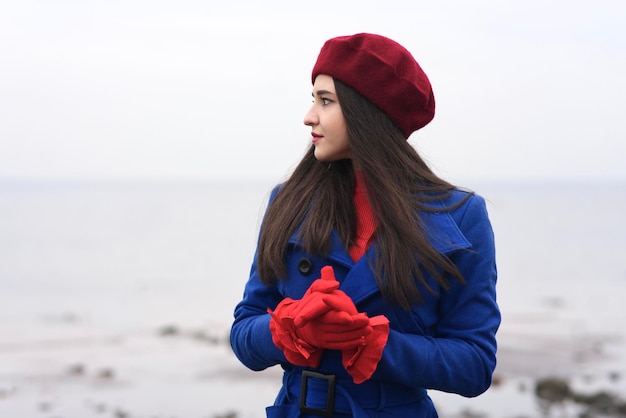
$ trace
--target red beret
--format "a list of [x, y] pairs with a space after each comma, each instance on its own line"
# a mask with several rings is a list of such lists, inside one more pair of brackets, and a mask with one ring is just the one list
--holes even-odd
[[435, 101], [431, 85], [426, 75], [409, 51], [395, 41], [379, 35], [361, 33], [355, 35], [332, 38], [323, 45], [312, 73], [312, 82], [320, 74], [326, 74], [348, 85], [364, 96], [391, 118], [407, 138], [415, 131], [423, 127], [433, 119], [435, 111]]

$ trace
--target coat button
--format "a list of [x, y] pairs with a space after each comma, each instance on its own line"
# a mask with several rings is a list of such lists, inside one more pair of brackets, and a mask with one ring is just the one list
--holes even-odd
[[305, 275], [309, 275], [312, 271], [313, 269], [313, 265], [311, 261], [307, 258], [301, 258], [298, 263], [298, 269], [301, 274]]

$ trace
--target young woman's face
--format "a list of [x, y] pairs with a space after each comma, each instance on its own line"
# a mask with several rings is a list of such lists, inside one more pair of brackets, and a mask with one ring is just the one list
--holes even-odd
[[351, 158], [351, 149], [348, 138], [347, 130], [344, 117], [336, 94], [333, 78], [327, 75], [321, 74], [316, 77], [313, 87], [313, 104], [304, 117], [304, 124], [312, 128], [312, 141], [315, 148], [314, 154], [316, 159], [323, 162], [329, 162]]

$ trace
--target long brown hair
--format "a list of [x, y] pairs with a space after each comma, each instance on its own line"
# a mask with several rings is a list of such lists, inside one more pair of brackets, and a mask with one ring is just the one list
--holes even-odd
[[432, 246], [426, 234], [419, 212], [434, 210], [427, 204], [434, 200], [445, 199], [456, 187], [437, 176], [407, 141], [397, 126], [377, 107], [344, 83], [334, 79], [337, 96], [346, 122], [352, 155], [351, 160], [341, 160], [329, 164], [316, 161], [312, 145], [268, 208], [261, 232], [257, 256], [257, 265], [261, 280], [268, 285], [274, 284], [277, 279], [284, 279], [286, 274], [285, 257], [289, 239], [297, 230], [305, 252], [325, 256], [330, 250], [332, 229], [336, 230], [347, 249], [351, 245], [356, 223], [352, 197], [354, 185], [353, 164], [363, 172], [366, 181], [370, 204], [379, 224], [376, 231], [377, 249], [375, 260], [371, 260], [381, 292], [386, 299], [406, 309], [422, 299], [418, 283], [430, 292], [434, 291], [425, 278], [428, 271], [445, 290], [451, 277], [463, 281], [461, 274], [451, 261]]

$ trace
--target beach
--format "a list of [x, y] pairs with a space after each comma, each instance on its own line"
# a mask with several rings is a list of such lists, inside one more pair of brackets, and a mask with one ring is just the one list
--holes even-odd
[[[0, 191], [0, 418], [40, 418], [103, 417], [132, 418], [227, 418], [261, 417], [280, 387], [281, 371], [276, 367], [260, 372], [249, 371], [236, 360], [228, 344], [228, 334], [234, 307], [241, 296], [251, 262], [261, 216], [272, 184], [248, 182], [182, 183], [87, 183], [1, 182]], [[430, 390], [441, 418], [617, 417], [626, 415], [626, 306], [622, 300], [626, 290], [626, 226], [621, 219], [626, 211], [626, 185], [613, 183], [482, 183], [469, 186], [485, 197], [496, 235], [499, 277], [497, 297], [504, 317], [498, 336], [498, 364], [491, 389], [473, 400]]]

